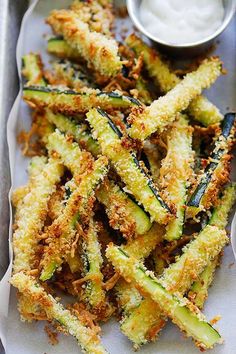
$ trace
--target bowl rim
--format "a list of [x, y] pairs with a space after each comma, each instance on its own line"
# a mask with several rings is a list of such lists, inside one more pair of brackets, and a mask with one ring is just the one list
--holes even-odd
[[130, 17], [135, 25], [138, 29], [140, 31], [150, 39], [157, 43], [161, 44], [168, 47], [177, 48], [188, 48], [200, 46], [205, 44], [218, 37], [226, 28], [227, 27], [234, 16], [236, 12], [236, 1], [232, 0], [231, 4], [231, 8], [228, 15], [226, 16], [221, 25], [214, 33], [206, 37], [201, 40], [195, 42], [191, 42], [182, 44], [176, 44], [164, 41], [153, 35], [145, 29], [140, 20], [138, 16], [136, 16], [132, 8], [132, 4], [134, 0], [127, 0], [127, 9]]

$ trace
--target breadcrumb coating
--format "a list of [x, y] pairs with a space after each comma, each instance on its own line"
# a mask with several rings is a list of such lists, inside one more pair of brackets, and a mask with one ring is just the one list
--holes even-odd
[[14, 259], [13, 267], [14, 273], [24, 270], [31, 270], [34, 264], [36, 251], [38, 242], [39, 241], [38, 236], [44, 224], [47, 213], [47, 208], [50, 197], [56, 188], [56, 183], [59, 182], [64, 171], [63, 167], [58, 159], [50, 159], [43, 169], [41, 173], [34, 178], [33, 186], [28, 194], [24, 198], [22, 208], [18, 211], [17, 224], [17, 228], [13, 235]]
[[202, 90], [209, 87], [217, 78], [221, 74], [222, 68], [222, 64], [218, 57], [212, 57], [212, 58], [204, 60], [197, 70], [186, 75], [182, 81], [178, 84], [164, 96], [155, 101], [149, 106], [145, 108], [133, 109], [129, 117], [129, 123], [133, 125], [128, 129], [129, 135], [133, 138], [143, 140], [156, 131], [163, 132], [167, 126], [175, 120], [177, 113], [184, 110], [189, 106], [190, 102], [200, 94]]
[[192, 167], [194, 162], [192, 147], [192, 135], [193, 129], [188, 124], [188, 120], [184, 115], [180, 115], [179, 118], [167, 134], [167, 155], [162, 161], [162, 165], [160, 171], [160, 184], [163, 189], [166, 196], [176, 207], [176, 218], [168, 223], [166, 230], [165, 239], [170, 241], [181, 237], [183, 229], [185, 213], [185, 207], [187, 196], [187, 190], [190, 185], [190, 179], [193, 173]]
[[44, 289], [37, 281], [36, 279], [31, 276], [27, 275], [21, 272], [14, 275], [11, 279], [11, 284], [17, 288], [21, 292], [19, 293], [24, 293], [32, 304], [37, 304], [45, 311], [48, 320], [54, 320], [60, 323], [65, 329], [68, 333], [75, 337], [81, 347], [83, 353], [98, 354], [103, 354], [108, 353], [101, 344], [100, 338], [94, 330], [85, 325], [74, 315], [68, 310], [64, 309], [62, 305], [55, 300], [52, 295], [48, 294]]
[[[212, 348], [217, 343], [221, 343], [222, 341], [218, 332], [212, 328], [198, 308], [191, 303], [185, 298], [184, 298], [179, 295], [173, 295], [160, 285], [157, 278], [140, 263], [134, 257], [130, 257], [119, 248], [111, 244], [108, 247], [106, 253], [107, 258], [111, 261], [116, 270], [129, 282], [133, 282], [137, 288], [155, 301], [166, 316], [170, 317], [175, 324], [188, 336], [192, 336], [197, 345], [203, 349]], [[199, 328], [206, 335], [199, 336]], [[187, 318], [189, 318], [189, 322], [185, 322]]]
[[121, 69], [122, 63], [118, 55], [118, 46], [115, 40], [107, 37], [100, 33], [90, 31], [88, 25], [80, 20], [74, 11], [67, 10], [53, 10], [47, 19], [47, 23], [52, 26], [53, 30], [58, 34], [62, 35], [67, 42], [79, 52], [82, 57], [100, 73], [111, 77], [117, 74]]

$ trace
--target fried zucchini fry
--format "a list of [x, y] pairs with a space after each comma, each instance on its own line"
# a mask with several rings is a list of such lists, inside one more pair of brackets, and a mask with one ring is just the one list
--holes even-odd
[[62, 35], [69, 44], [78, 51], [81, 57], [82, 57], [99, 72], [104, 75], [111, 76], [111, 77], [117, 74], [121, 70], [122, 62], [118, 55], [118, 46], [115, 40], [107, 37], [100, 33], [90, 31], [88, 25], [80, 20], [78, 15], [74, 12], [69, 10], [53, 10], [47, 19], [47, 23], [51, 26], [55, 33]]
[[100, 338], [94, 330], [82, 322], [79, 318], [74, 315], [68, 310], [64, 309], [62, 305], [54, 299], [52, 295], [48, 294], [42, 286], [38, 283], [36, 279], [31, 276], [27, 275], [22, 272], [13, 275], [11, 280], [11, 284], [15, 287], [22, 293], [26, 295], [29, 300], [33, 305], [36, 304], [42, 308], [45, 312], [46, 316], [49, 321], [55, 321], [59, 323], [68, 333], [75, 337], [82, 350], [83, 353], [98, 354], [104, 354], [108, 352], [103, 348], [101, 343]]
[[194, 160], [193, 158], [192, 143], [192, 128], [188, 124], [188, 120], [184, 115], [180, 115], [173, 127], [167, 135], [167, 154], [165, 158], [162, 162], [162, 165], [160, 171], [160, 184], [169, 200], [176, 206], [176, 218], [168, 223], [166, 230], [165, 239], [170, 241], [178, 239], [182, 236], [185, 214], [185, 208], [187, 196], [187, 191], [190, 184], [190, 179], [193, 173], [192, 168]]
[[222, 71], [222, 62], [217, 58], [212, 56], [212, 58], [204, 60], [197, 70], [186, 75], [182, 81], [178, 84], [164, 96], [155, 101], [149, 106], [145, 108], [133, 109], [128, 120], [131, 126], [128, 130], [129, 134], [132, 138], [143, 140], [156, 131], [163, 132], [167, 126], [175, 120], [177, 113], [184, 110], [189, 106], [190, 102], [200, 94], [203, 89], [207, 88], [215, 81]]
[[[144, 62], [148, 71], [150, 75], [155, 81], [160, 88], [163, 93], [166, 93], [180, 83], [181, 79], [177, 77], [177, 75], [171, 71], [168, 65], [155, 50], [146, 45], [141, 39], [134, 34], [133, 34], [126, 38], [126, 44], [135, 51], [136, 55], [143, 55]], [[192, 117], [200, 122], [206, 126], [213, 124], [219, 123], [223, 118], [223, 116], [220, 112], [218, 108], [209, 101], [205, 96], [199, 96], [191, 102], [188, 108], [188, 114]]]
[[165, 315], [171, 318], [174, 323], [188, 336], [191, 336], [199, 347], [203, 349], [212, 348], [217, 343], [221, 343], [222, 341], [220, 334], [207, 322], [203, 314], [192, 304], [191, 304], [184, 298], [179, 295], [173, 295], [163, 287], [153, 273], [147, 270], [142, 263], [138, 262], [134, 257], [131, 257], [120, 248], [112, 245], [107, 248], [106, 254], [107, 258], [111, 261], [116, 270], [128, 281], [133, 281], [136, 286], [153, 299], [153, 301], [157, 303]]
[[17, 228], [13, 235], [14, 261], [13, 267], [14, 273], [21, 271], [29, 271], [34, 267], [35, 259], [35, 254], [37, 250], [38, 240], [39, 242], [38, 235], [41, 231], [47, 214], [47, 207], [50, 197], [56, 188], [56, 183], [60, 181], [61, 176], [63, 175], [64, 169], [61, 163], [58, 159], [51, 158], [42, 170], [42, 172], [35, 177], [30, 190], [28, 194], [25, 195], [22, 206], [18, 211], [17, 222]]
[[147, 212], [151, 215], [152, 219], [160, 223], [166, 223], [170, 217], [170, 210], [166, 203], [162, 199], [157, 188], [153, 182], [142, 169], [134, 153], [124, 147], [125, 142], [122, 141], [123, 137], [119, 129], [114, 124], [106, 113], [99, 109], [91, 109], [87, 115], [87, 119], [92, 127], [93, 135], [98, 141], [102, 149], [102, 153], [110, 159], [114, 167], [126, 185], [129, 191], [131, 191], [136, 200], [142, 204]]
[[51, 109], [55, 112], [67, 115], [76, 115], [87, 112], [92, 108], [98, 106], [109, 111], [118, 108], [124, 110], [133, 106], [141, 106], [140, 102], [134, 98], [120, 94], [120, 92], [104, 92], [92, 89], [88, 89], [83, 92], [79, 92], [63, 88], [63, 89], [38, 86], [25, 86], [23, 89], [23, 98], [30, 107], [43, 109], [47, 108]]
[[107, 160], [105, 157], [101, 157], [93, 163], [91, 161], [86, 172], [80, 176], [79, 185], [75, 182], [76, 188], [68, 200], [63, 212], [48, 228], [46, 232], [45, 239], [47, 238], [48, 246], [46, 246], [44, 254], [41, 261], [42, 272], [41, 273], [40, 280], [45, 281], [51, 278], [57, 268], [60, 267], [67, 255], [71, 252], [71, 248], [76, 235], [78, 232], [78, 235], [83, 234], [83, 227], [82, 225], [91, 214], [92, 207], [94, 202], [94, 197], [95, 191], [102, 181], [107, 173]]
[[235, 123], [236, 113], [227, 113], [221, 125], [221, 130], [215, 142], [215, 146], [208, 159], [208, 162], [206, 166], [201, 172], [198, 177], [197, 184], [192, 193], [187, 204], [187, 217], [193, 217], [199, 213], [200, 211], [209, 209], [215, 202], [220, 188], [229, 180], [229, 161], [231, 157], [229, 153], [235, 141], [235, 134], [236, 128]]
[[43, 76], [43, 66], [41, 58], [42, 57], [38, 54], [34, 53], [30, 53], [22, 57], [22, 75], [26, 78], [27, 82], [27, 85], [31, 86], [32, 85], [36, 85], [45, 86], [46, 82]]
[[87, 233], [85, 233], [84, 240], [82, 247], [84, 252], [83, 251], [84, 267], [84, 276], [86, 280], [85, 297], [89, 304], [93, 308], [98, 308], [104, 305], [105, 299], [105, 292], [103, 289], [103, 275], [101, 271], [101, 268], [103, 261], [101, 254], [100, 245], [98, 241], [97, 234], [97, 227], [93, 220], [91, 219]]

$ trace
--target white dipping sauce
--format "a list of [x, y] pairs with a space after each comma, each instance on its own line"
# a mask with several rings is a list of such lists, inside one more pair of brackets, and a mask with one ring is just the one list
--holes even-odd
[[224, 8], [222, 0], [142, 0], [139, 13], [140, 15], [140, 19], [146, 31], [164, 41], [174, 44], [184, 44], [201, 40], [214, 33], [216, 29], [220, 27], [224, 17]]

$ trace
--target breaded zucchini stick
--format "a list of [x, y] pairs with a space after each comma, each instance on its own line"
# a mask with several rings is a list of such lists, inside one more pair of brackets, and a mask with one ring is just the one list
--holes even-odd
[[67, 89], [63, 89], [39, 86], [25, 86], [23, 89], [23, 99], [33, 108], [40, 108], [44, 109], [47, 108], [51, 109], [55, 112], [61, 113], [69, 116], [87, 112], [92, 108], [98, 106], [109, 111], [118, 108], [124, 110], [133, 106], [141, 106], [140, 102], [132, 97], [122, 95], [118, 92], [104, 92], [92, 89], [88, 89], [83, 92], [79, 92]]
[[[224, 231], [212, 226], [207, 226], [197, 237], [195, 240], [185, 247], [183, 255], [178, 260], [165, 270], [159, 281], [170, 293], [179, 293], [184, 294], [189, 289], [191, 285], [204, 269], [220, 252], [227, 242], [227, 237]], [[146, 297], [140, 304], [124, 317], [121, 325], [121, 329], [128, 338], [133, 341], [136, 347], [138, 347], [142, 344], [147, 343], [148, 340], [155, 340], [157, 335], [165, 324], [164, 317], [157, 304], [153, 303], [153, 301], [150, 297]], [[136, 320], [141, 317], [146, 319], [140, 328]]]
[[103, 111], [99, 109], [92, 109], [87, 113], [87, 118], [92, 128], [94, 138], [96, 138], [101, 146], [102, 152], [105, 155], [111, 160], [112, 164], [126, 185], [129, 191], [131, 191], [136, 200], [142, 204], [147, 212], [149, 212], [153, 220], [160, 223], [166, 223], [170, 217], [170, 210], [166, 203], [162, 199], [157, 188], [153, 182], [142, 169], [137, 159], [135, 154], [128, 149], [124, 147], [125, 141], [122, 141], [123, 136], [119, 129], [114, 124], [107, 114]]
[[60, 181], [61, 176], [63, 175], [64, 169], [60, 161], [55, 158], [51, 158], [42, 170], [41, 173], [34, 177], [29, 193], [25, 195], [21, 208], [17, 211], [17, 228], [13, 235], [14, 260], [13, 267], [14, 273], [21, 271], [29, 271], [34, 267], [35, 259], [35, 254], [37, 250], [38, 240], [39, 242], [38, 235], [41, 231], [47, 214], [47, 207], [50, 197], [56, 188], [56, 183]]
[[42, 62], [41, 57], [39, 54], [35, 53], [31, 53], [22, 57], [22, 75], [26, 78], [27, 82], [27, 85], [36, 85], [45, 86], [46, 82], [43, 76], [43, 66]]
[[99, 186], [107, 172], [107, 160], [105, 157], [101, 157], [93, 163], [92, 161], [88, 161], [89, 163], [87, 171], [82, 176], [81, 174], [79, 184], [78, 186], [75, 180], [75, 189], [68, 200], [63, 212], [48, 228], [45, 235], [48, 243], [41, 261], [42, 272], [41, 273], [40, 280], [45, 281], [51, 278], [57, 268], [60, 267], [66, 257], [71, 251], [72, 244], [77, 233], [83, 234], [82, 225], [78, 226], [77, 224], [84, 222], [91, 212], [94, 200], [95, 189]]
[[80, 53], [81, 57], [83, 58], [100, 73], [107, 76], [114, 76], [121, 70], [122, 62], [118, 55], [118, 46], [115, 40], [107, 37], [100, 33], [90, 31], [88, 25], [79, 19], [75, 12], [68, 10], [53, 10], [47, 19], [47, 23], [51, 26], [55, 33], [62, 35], [67, 42]]
[[222, 68], [222, 62], [217, 58], [212, 56], [212, 58], [204, 60], [197, 70], [186, 75], [182, 81], [178, 84], [164, 96], [155, 101], [149, 106], [145, 108], [133, 109], [129, 117], [129, 122], [132, 126], [127, 130], [132, 138], [143, 140], [156, 131], [163, 132], [168, 125], [174, 121], [177, 113], [184, 110], [189, 106], [190, 102], [200, 94], [202, 90], [209, 87], [217, 78], [221, 74]]
[[227, 113], [221, 125], [221, 130], [215, 142], [215, 146], [208, 159], [208, 162], [206, 166], [200, 173], [197, 180], [196, 186], [193, 190], [188, 202], [187, 215], [189, 217], [193, 217], [201, 211], [209, 209], [214, 203], [217, 197], [220, 187], [224, 185], [229, 180], [229, 161], [231, 157], [229, 153], [235, 141], [236, 121], [236, 113]]
[[85, 297], [86, 300], [92, 308], [98, 308], [104, 304], [105, 298], [105, 292], [102, 287], [103, 283], [103, 275], [101, 271], [101, 268], [103, 261], [101, 254], [100, 245], [98, 241], [97, 234], [97, 228], [95, 222], [91, 218], [88, 230], [84, 237], [84, 241], [82, 247], [84, 251], [82, 257], [84, 261], [84, 270], [83, 274], [86, 280]]
[[136, 287], [137, 287], [151, 297], [153, 301], [157, 303], [164, 314], [172, 319], [172, 320], [187, 336], [191, 336], [199, 347], [203, 349], [212, 348], [217, 343], [221, 343], [222, 341], [220, 335], [206, 320], [203, 314], [192, 304], [179, 295], [174, 295], [167, 291], [153, 274], [153, 273], [147, 270], [142, 263], [138, 262], [134, 257], [131, 257], [120, 248], [112, 245], [107, 248], [106, 254], [107, 258], [111, 261], [116, 270], [128, 281], [133, 281]]
[[171, 241], [175, 239], [179, 239], [182, 235], [185, 215], [185, 211], [188, 187], [190, 186], [190, 178], [193, 172], [192, 168], [194, 160], [193, 158], [192, 143], [192, 129], [188, 124], [187, 116], [181, 115], [167, 135], [167, 154], [165, 158], [162, 162], [162, 165], [160, 171], [160, 186], [164, 189], [166, 196], [176, 207], [176, 218], [168, 223], [166, 229], [165, 240]]
[[[126, 38], [126, 44], [135, 51], [136, 55], [143, 55], [144, 62], [148, 71], [150, 76], [155, 80], [156, 84], [160, 87], [161, 91], [165, 94], [175, 86], [181, 82], [181, 80], [175, 73], [171, 71], [168, 65], [155, 50], [147, 45], [138, 37], [134, 33]], [[200, 122], [206, 126], [213, 124], [219, 123], [223, 118], [223, 116], [217, 107], [210, 102], [205, 96], [199, 96], [191, 102], [188, 108], [188, 114], [192, 117]]]
[[100, 338], [94, 330], [85, 324], [77, 317], [63, 307], [60, 303], [55, 300], [52, 295], [48, 294], [42, 286], [38, 283], [36, 279], [31, 276], [27, 275], [22, 272], [12, 275], [11, 283], [14, 287], [18, 288], [19, 292], [25, 294], [27, 298], [33, 305], [36, 304], [42, 308], [45, 312], [46, 316], [49, 321], [55, 321], [59, 323], [68, 333], [75, 337], [82, 350], [83, 353], [98, 354], [104, 354], [108, 352], [103, 348], [101, 343]]
[[[121, 328], [126, 335], [126, 330], [122, 328], [126, 318], [129, 318], [129, 325], [132, 314], [133, 309], [136, 315], [135, 318], [135, 323], [130, 326], [137, 329], [137, 325], [140, 331], [142, 331], [141, 326], [149, 320], [152, 315], [156, 318], [154, 313], [145, 318], [141, 322], [137, 322], [137, 308], [139, 307], [143, 300], [137, 289], [133, 285], [128, 283], [124, 279], [119, 279], [115, 287], [116, 295], [119, 306], [122, 312]], [[152, 227], [145, 235], [139, 236], [134, 240], [130, 241], [124, 246], [121, 247], [125, 252], [139, 260], [143, 260], [149, 256], [154, 249], [163, 239], [165, 232], [164, 227], [154, 223]], [[128, 338], [132, 340], [131, 336]], [[156, 305], [154, 302], [154, 308]]]
[[[213, 280], [214, 274], [217, 267], [219, 263], [219, 257], [216, 257], [205, 269], [196, 281], [192, 285], [188, 294], [189, 299], [201, 309], [203, 308], [204, 303], [208, 296], [208, 290]], [[236, 200], [236, 184], [232, 183], [227, 186], [224, 191], [218, 202], [218, 205], [214, 208], [210, 219], [209, 224], [217, 227], [223, 230], [227, 226], [229, 214]]]

